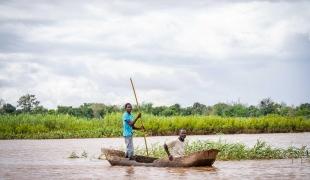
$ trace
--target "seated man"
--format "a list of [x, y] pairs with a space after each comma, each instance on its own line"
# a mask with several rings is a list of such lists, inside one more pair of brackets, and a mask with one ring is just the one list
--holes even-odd
[[164, 147], [164, 148], [168, 156], [170, 161], [172, 161], [174, 157], [180, 157], [184, 155], [184, 141], [186, 137], [186, 130], [182, 129], [179, 131], [179, 135], [178, 139], [173, 141], [166, 144], [165, 142]]

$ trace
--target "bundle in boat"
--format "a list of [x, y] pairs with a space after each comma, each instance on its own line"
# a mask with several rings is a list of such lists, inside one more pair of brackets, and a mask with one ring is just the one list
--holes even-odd
[[112, 166], [116, 165], [121, 166], [141, 166], [164, 167], [189, 167], [208, 166], [212, 166], [214, 162], [219, 151], [220, 150], [214, 149], [206, 150], [193, 153], [189, 155], [181, 157], [177, 157], [172, 160], [174, 161], [171, 161], [167, 158], [163, 158], [159, 159], [157, 158], [138, 155], [136, 155], [132, 158], [135, 160], [130, 160], [127, 158], [125, 158], [125, 153], [122, 151], [110, 149], [107, 149], [103, 148], [102, 151], [106, 158]]

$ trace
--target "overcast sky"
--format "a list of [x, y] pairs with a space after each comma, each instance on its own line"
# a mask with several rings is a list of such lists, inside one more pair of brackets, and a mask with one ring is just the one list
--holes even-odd
[[194, 0], [124, 1], [46, 0], [0, 0], [0, 98], [15, 105], [19, 97], [27, 93], [35, 94], [45, 107], [54, 108], [58, 105], [70, 105], [77, 106], [85, 102], [96, 102], [110, 104], [134, 103], [134, 98], [128, 78], [132, 77], [136, 86], [138, 97], [141, 102], [152, 102], [156, 105], [168, 105], [176, 103], [186, 106], [199, 102], [210, 105], [220, 102], [234, 102], [239, 101], [243, 103], [257, 105], [262, 98], [271, 97], [274, 101], [297, 105], [304, 102], [310, 102], [310, 1], [222, 1]]

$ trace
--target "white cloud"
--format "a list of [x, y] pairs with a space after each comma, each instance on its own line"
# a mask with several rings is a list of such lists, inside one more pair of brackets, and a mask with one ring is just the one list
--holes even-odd
[[111, 2], [95, 1], [91, 3], [83, 1], [42, 1], [31, 4], [25, 1], [10, 1], [0, 4], [0, 45], [0, 97], [13, 103], [24, 93], [35, 93], [45, 106], [52, 107], [59, 105], [78, 105], [84, 102], [100, 102], [118, 104], [133, 100], [128, 77], [133, 77], [136, 83], [141, 101], [151, 101], [158, 105], [177, 103], [189, 105], [196, 101], [211, 104], [221, 101], [235, 101], [240, 98], [244, 102], [254, 104], [262, 98], [269, 96], [278, 101], [284, 101], [290, 104], [310, 101], [309, 97], [310, 88], [306, 78], [309, 74], [308, 54], [310, 27], [310, 3], [306, 1], [239, 1], [235, 3], [224, 1], [217, 3], [210, 1], [175, 1], [173, 6], [154, 2], [150, 4], [140, 1], [115, 1]]
[[[41, 26], [36, 26], [24, 34], [27, 41], [31, 42], [75, 44], [76, 43], [93, 45], [94, 46], [127, 49], [136, 49], [140, 47], [146, 47], [151, 44], [155, 44], [165, 51], [169, 51], [179, 53], [187, 53], [226, 58], [232, 55], [246, 53], [239, 50], [243, 50], [251, 54], [275, 54], [279, 52], [287, 36], [291, 33], [305, 33], [309, 32], [309, 26], [307, 22], [309, 15], [306, 10], [298, 12], [295, 6], [291, 7], [291, 3], [272, 3], [266, 2], [264, 3], [239, 3], [222, 6], [211, 9], [199, 9], [188, 14], [189, 9], [174, 9], [171, 11], [154, 11], [138, 16], [129, 17], [120, 15], [110, 18], [102, 19], [98, 18], [76, 19], [67, 19], [54, 23]], [[288, 19], [267, 17], [277, 13], [286, 13]]]

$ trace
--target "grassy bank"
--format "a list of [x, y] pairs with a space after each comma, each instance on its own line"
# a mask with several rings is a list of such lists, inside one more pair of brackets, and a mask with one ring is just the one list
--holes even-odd
[[[142, 119], [148, 135], [150, 136], [161, 135], [176, 135], [179, 129], [183, 128], [187, 130], [188, 134], [208, 134], [223, 133], [227, 134], [234, 133], [263, 133], [296, 132], [303, 132], [310, 131], [310, 120], [302, 117], [284, 117], [276, 115], [272, 115], [256, 118], [226, 118], [215, 116], [180, 116], [168, 117], [147, 115], [143, 115]], [[86, 119], [65, 115], [31, 115], [27, 114], [13, 115], [0, 115], [0, 139], [23, 139], [28, 138], [35, 139], [58, 138], [87, 138], [110, 137], [122, 136], [122, 128], [121, 113], [113, 113], [108, 115], [103, 119]], [[142, 136], [141, 132], [136, 131], [136, 136]], [[139, 126], [139, 120], [136, 126]]]
[[[239, 143], [229, 143], [221, 141], [213, 142], [215, 141], [195, 141], [189, 144], [186, 144], [186, 154], [190, 154], [199, 151], [209, 149], [219, 149], [220, 151], [217, 157], [218, 160], [238, 160], [261, 159], [276, 159], [299, 158], [308, 158], [310, 157], [309, 153], [310, 149], [305, 146], [298, 148], [299, 147], [277, 148], [273, 147], [258, 139], [256, 143], [253, 147], [247, 147], [246, 145]], [[149, 152], [150, 156], [161, 158], [167, 156], [162, 146], [158, 144], [152, 144], [150, 148], [149, 147]], [[135, 150], [137, 154], [146, 155], [145, 147], [139, 147]]]

